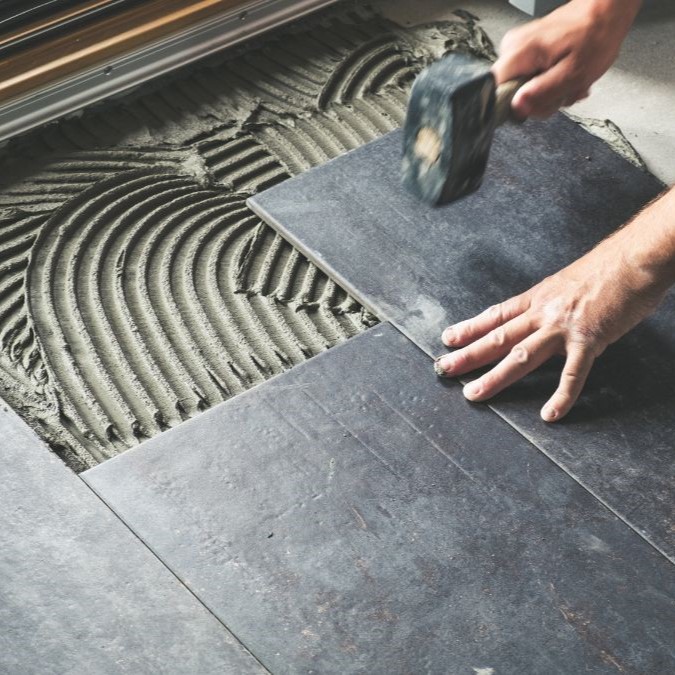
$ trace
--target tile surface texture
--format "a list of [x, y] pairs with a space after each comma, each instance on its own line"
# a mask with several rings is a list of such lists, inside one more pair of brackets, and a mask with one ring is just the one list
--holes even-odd
[[543, 672], [567, 673], [666, 672], [675, 668], [675, 581], [673, 565], [490, 410], [466, 404], [457, 383], [433, 379], [426, 356], [389, 324], [377, 327], [123, 455], [84, 473], [83, 478], [249, 647], [274, 672], [355, 672], [504, 673]]
[[378, 315], [392, 322], [432, 357], [444, 352], [439, 335], [448, 324], [529, 287], [533, 283], [571, 261], [624, 222], [663, 189], [658, 180], [628, 164], [604, 144], [559, 114], [549, 122], [528, 122], [523, 125], [498, 128], [483, 186], [475, 193], [441, 208], [425, 206], [401, 187], [401, 133], [397, 131], [307, 173], [250, 198], [254, 210], [295, 243], [321, 266], [335, 274]]
[[[661, 191], [660, 182], [629, 164], [598, 140], [561, 115], [547, 122], [498, 129], [484, 183], [479, 192], [447, 206], [436, 209], [422, 205], [400, 188], [401, 135], [398, 131], [326, 165], [256, 196], [251, 202], [254, 209], [383, 319], [391, 321], [433, 357], [445, 351], [439, 338], [444, 327], [521, 292], [584, 253]], [[564, 422], [549, 426], [540, 420], [539, 410], [556, 385], [561, 363], [554, 362], [493, 400], [492, 406], [502, 415], [668, 555], [675, 558], [675, 455], [672, 450], [673, 431], [672, 394], [675, 389], [675, 298], [671, 292], [657, 314], [611, 348], [598, 361], [578, 405]]]
[[0, 580], [0, 672], [9, 675], [60, 673], [120, 674], [159, 673], [252, 673], [265, 672], [213, 615], [193, 596], [96, 496], [93, 492], [38, 440], [17, 417], [3, 407], [0, 411], [0, 434], [2, 438], [2, 475], [0, 479]]

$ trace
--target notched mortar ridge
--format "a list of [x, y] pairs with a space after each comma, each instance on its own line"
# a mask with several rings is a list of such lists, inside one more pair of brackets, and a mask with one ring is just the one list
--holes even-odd
[[[64, 244], [78, 259], [51, 276], [50, 288], [31, 287], [31, 301], [38, 296], [79, 307], [77, 316], [50, 310], [54, 324], [76, 321], [67, 327], [79, 348], [69, 350], [48, 326], [34, 337], [42, 362], [70, 367], [69, 383], [52, 371], [40, 392], [27, 381], [4, 350], [0, 355], [0, 383], [9, 400], [76, 471], [91, 466], [355, 334], [375, 321], [349, 295], [258, 219], [244, 206], [247, 195], [396, 128], [404, 115], [407, 88], [418, 71], [452, 44], [487, 53], [484, 34], [475, 23], [460, 21], [406, 30], [376, 16], [350, 13], [346, 18], [331, 13], [328, 18], [269, 37], [233, 58], [191, 68], [162, 88], [158, 85], [56, 125], [15, 143], [12, 150], [32, 159], [4, 167], [15, 178], [0, 191], [6, 226], [10, 228], [18, 208], [48, 219], [41, 229], [59, 227], [83, 199], [97, 206], [72, 230]], [[152, 224], [142, 233], [133, 217], [128, 217], [124, 185], [138, 175], [170, 176], [210, 204], [208, 213], [190, 205], [183, 189], [163, 200], [150, 189], [143, 198], [159, 200], [156, 209], [136, 215]], [[116, 207], [104, 200], [111, 183], [119, 185]], [[135, 236], [136, 249], [121, 246], [112, 231], [127, 237]], [[116, 360], [126, 353], [133, 365], [133, 378]], [[103, 331], [107, 314], [115, 315], [115, 330]], [[89, 396], [82, 396], [84, 377], [89, 384]], [[152, 375], [162, 362], [161, 377]], [[26, 325], [35, 318], [25, 311]], [[105, 279], [96, 265], [107, 268]], [[164, 359], [168, 349], [177, 358]]]

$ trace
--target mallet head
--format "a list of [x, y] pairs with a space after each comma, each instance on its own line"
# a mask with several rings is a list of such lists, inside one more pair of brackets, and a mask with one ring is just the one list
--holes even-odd
[[404, 130], [403, 182], [406, 187], [426, 203], [437, 205], [455, 200], [476, 190], [481, 185], [495, 128], [501, 120], [497, 120], [495, 80], [487, 64], [469, 55], [457, 53], [445, 57], [431, 65], [420, 74], [413, 85]]

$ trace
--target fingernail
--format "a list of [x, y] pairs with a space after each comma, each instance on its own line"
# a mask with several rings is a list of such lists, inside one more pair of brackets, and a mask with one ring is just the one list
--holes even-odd
[[455, 338], [455, 331], [451, 326], [445, 329], [442, 335], [442, 339], [443, 343], [447, 346], [451, 346], [454, 342]]
[[481, 393], [481, 387], [480, 382], [476, 381], [466, 384], [463, 389], [463, 393], [466, 398], [470, 400], [473, 400], [478, 397]]
[[554, 407], [550, 405], [546, 405], [542, 410], [541, 415], [544, 421], [551, 422], [555, 421], [558, 417], [558, 411]]
[[437, 375], [443, 377], [449, 376], [451, 373], [453, 364], [451, 356], [445, 355], [438, 358], [434, 363], [434, 369]]

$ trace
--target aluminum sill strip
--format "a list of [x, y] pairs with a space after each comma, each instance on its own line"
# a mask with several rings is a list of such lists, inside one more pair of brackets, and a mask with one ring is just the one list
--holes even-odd
[[158, 41], [85, 70], [23, 96], [0, 104], [0, 142], [74, 112], [103, 99], [110, 97], [275, 27], [280, 26], [333, 3], [337, 0], [259, 0], [245, 4]]

